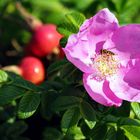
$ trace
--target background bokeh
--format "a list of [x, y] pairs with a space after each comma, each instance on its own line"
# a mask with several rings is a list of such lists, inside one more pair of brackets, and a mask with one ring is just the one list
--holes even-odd
[[[27, 10], [33, 15], [41, 20], [42, 22], [47, 23], [53, 23], [57, 25], [60, 23], [63, 18], [65, 14], [75, 10], [81, 12], [88, 18], [94, 15], [98, 10], [106, 7], [110, 9], [116, 16], [118, 19], [120, 24], [123, 25], [129, 23], [139, 23], [140, 21], [140, 1], [138, 0], [22, 0], [20, 1]], [[15, 6], [16, 0], [0, 0], [0, 62], [2, 66], [14, 63], [18, 63], [16, 62], [20, 59], [16, 59], [21, 56], [22, 52], [19, 46], [24, 47], [25, 45], [29, 40], [31, 36], [31, 34], [28, 30], [27, 25], [26, 27], [25, 22], [20, 14], [17, 10]], [[20, 52], [18, 53], [17, 54], [13, 51], [9, 52], [9, 50], [15, 50]], [[12, 56], [12, 61], [11, 59]]]

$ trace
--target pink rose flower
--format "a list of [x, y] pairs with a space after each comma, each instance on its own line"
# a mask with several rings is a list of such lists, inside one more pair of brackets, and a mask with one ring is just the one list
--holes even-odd
[[66, 47], [63, 49], [66, 55], [67, 59], [83, 72], [83, 83], [85, 88], [87, 92], [91, 97], [95, 101], [106, 106], [119, 106], [122, 104], [122, 100], [126, 100], [132, 102], [140, 102], [140, 25], [133, 24], [119, 27], [118, 22], [115, 16], [106, 8], [100, 11], [94, 16], [84, 22], [77, 34], [74, 34], [69, 37]]

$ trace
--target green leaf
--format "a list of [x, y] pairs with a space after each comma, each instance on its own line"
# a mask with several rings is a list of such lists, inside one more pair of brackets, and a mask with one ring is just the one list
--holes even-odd
[[117, 131], [114, 127], [109, 127], [103, 139], [104, 140], [126, 140], [125, 136], [123, 132], [123, 130], [122, 130], [118, 128], [117, 127]]
[[133, 102], [132, 101], [131, 106], [134, 112], [138, 119], [140, 119], [140, 107], [139, 103]]
[[2, 70], [0, 70], [0, 83], [6, 82], [8, 79], [8, 74]]
[[[87, 139], [90, 139], [90, 134], [92, 130], [94, 127], [89, 126], [86, 121], [86, 120], [81, 119], [80, 122], [80, 126], [82, 131], [84, 135]], [[95, 125], [96, 127], [96, 124]]]
[[64, 114], [61, 121], [61, 126], [62, 130], [66, 132], [66, 130], [75, 125], [78, 123], [80, 117], [80, 113], [78, 108], [72, 108], [68, 110], [67, 110]]
[[54, 74], [60, 70], [61, 70], [65, 63], [66, 65], [67, 61], [65, 60], [60, 60], [58, 61], [57, 61], [50, 65], [47, 70], [47, 74], [50, 76]]
[[60, 70], [60, 78], [61, 78], [68, 82], [69, 83], [74, 83], [79, 82], [82, 78], [82, 72], [75, 67], [75, 66], [70, 63], [65, 64], [63, 67], [64, 68]]
[[63, 136], [62, 133], [55, 128], [49, 127], [48, 127], [44, 130], [43, 135], [43, 140], [62, 140]]
[[[85, 140], [85, 137], [82, 132], [80, 127], [74, 126], [75, 127], [71, 127], [68, 131], [65, 139], [66, 140], [69, 138], [71, 140]], [[67, 137], [68, 137], [68, 138], [67, 139]]]
[[81, 98], [72, 96], [61, 96], [57, 98], [52, 104], [51, 109], [55, 111], [58, 111], [67, 109], [75, 107], [78, 107], [80, 102]]
[[126, 140], [126, 138], [124, 134], [124, 131], [122, 129], [118, 128], [117, 131], [116, 136], [116, 140]]
[[117, 140], [116, 137], [116, 131], [114, 127], [113, 127], [109, 128], [109, 130], [107, 132], [106, 137], [105, 135], [105, 140]]
[[13, 86], [15, 86], [26, 89], [32, 91], [40, 92], [41, 90], [39, 86], [37, 86], [30, 82], [26, 80], [25, 80], [21, 77], [20, 76], [10, 72], [8, 72], [8, 75], [13, 82], [12, 83]]
[[29, 93], [25, 95], [24, 96], [20, 101], [18, 110], [18, 114], [19, 118], [20, 118], [24, 119], [29, 117], [33, 115], [38, 107], [40, 103], [40, 95], [38, 94], [33, 93]]
[[89, 121], [85, 119], [85, 122], [90, 129], [93, 129], [96, 124], [96, 121]]
[[83, 118], [88, 120], [89, 121], [94, 121], [92, 122], [96, 121], [96, 113], [92, 106], [87, 102], [86, 101], [82, 101], [80, 105], [80, 110], [81, 114], [83, 117]]
[[76, 70], [75, 66], [70, 63], [65, 63], [67, 64], [63, 65], [63, 69], [61, 69], [60, 74], [61, 78], [66, 78], [70, 77], [70, 79], [72, 75]]
[[27, 124], [23, 121], [19, 121], [15, 122], [9, 126], [7, 130], [6, 131], [7, 136], [10, 136], [8, 135], [12, 136], [11, 135], [14, 136], [14, 137], [17, 136], [21, 135], [23, 133], [27, 130]]
[[125, 134], [129, 139], [130, 140], [140, 140], [140, 126], [133, 126], [125, 125], [120, 128], [123, 130], [124, 130]]
[[121, 118], [118, 120], [118, 124], [121, 125], [126, 125], [133, 126], [131, 125], [138, 126], [140, 127], [140, 123], [137, 119], [125, 118]]
[[90, 137], [94, 140], [104, 140], [105, 137], [107, 132], [107, 126], [104, 124], [97, 124], [93, 129], [91, 132]]
[[85, 20], [85, 18], [83, 14], [76, 12], [72, 12], [74, 13], [66, 14], [66, 15], [62, 23], [59, 25], [58, 30], [58, 31], [66, 37], [69, 37], [70, 35], [78, 32], [81, 25]]
[[22, 96], [26, 93], [26, 90], [22, 88], [16, 86], [8, 85], [3, 85], [0, 89], [0, 105], [3, 105], [9, 103], [14, 100], [21, 97]]
[[115, 123], [121, 126], [124, 125], [131, 125], [140, 126], [140, 124], [139, 120], [135, 119], [128, 118], [124, 117], [116, 117], [112, 115], [106, 115], [108, 116], [104, 116], [103, 121], [107, 123]]
[[60, 34], [61, 32], [62, 36], [63, 34], [65, 38], [68, 38], [71, 34], [76, 33], [78, 32], [78, 28], [74, 27], [76, 26], [74, 25], [69, 21], [68, 22], [66, 18], [63, 22], [63, 23], [60, 24], [57, 29]]
[[120, 118], [119, 117], [115, 117], [115, 116], [109, 114], [109, 115], [104, 116], [103, 121], [107, 123], [117, 123], [118, 122]]
[[43, 118], [48, 119], [50, 119], [51, 118], [53, 113], [51, 109], [51, 106], [54, 101], [58, 96], [59, 94], [55, 91], [48, 91], [47, 93], [41, 94], [41, 113], [43, 117]]
[[56, 62], [51, 65], [50, 66], [47, 71], [48, 71], [48, 75], [50, 79], [52, 79], [58, 77], [61, 79], [62, 79], [68, 82], [68, 83], [73, 82], [77, 82], [77, 81], [79, 82], [81, 80], [82, 72], [81, 72], [77, 69], [76, 69], [74, 65], [73, 65], [67, 61], [66, 60], [62, 60], [62, 61], [59, 62], [59, 61]]
[[81, 25], [85, 20], [85, 16], [81, 13], [77, 12], [74, 12], [70, 14], [65, 15], [67, 16], [65, 17], [69, 20], [67, 21], [71, 21], [69, 22], [72, 23], [76, 28], [77, 26], [78, 31]]

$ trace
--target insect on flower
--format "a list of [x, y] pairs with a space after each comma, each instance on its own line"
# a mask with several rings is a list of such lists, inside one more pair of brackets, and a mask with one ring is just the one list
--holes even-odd
[[111, 55], [109, 56], [114, 55], [116, 54], [110, 51], [105, 49], [101, 49], [100, 52], [100, 54], [104, 55], [102, 54]]

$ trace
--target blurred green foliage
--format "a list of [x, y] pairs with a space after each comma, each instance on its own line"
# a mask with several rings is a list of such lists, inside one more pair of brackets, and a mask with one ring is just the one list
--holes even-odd
[[[34, 16], [41, 20], [42, 22], [47, 23], [53, 23], [57, 25], [59, 25], [61, 22], [65, 14], [69, 13], [73, 11], [78, 11], [82, 13], [88, 18], [92, 16], [99, 10], [106, 7], [110, 9], [115, 14], [119, 21], [119, 23], [123, 25], [129, 23], [139, 23], [140, 21], [140, 14], [139, 16], [140, 8], [140, 1], [138, 0], [79, 0], [81, 1], [75, 0], [0, 0], [0, 61], [2, 66], [15, 63], [15, 64], [19, 62], [19, 60], [24, 53], [25, 52], [21, 51], [26, 45], [31, 37], [31, 33], [30, 33], [26, 24], [23, 18], [20, 14], [15, 5], [17, 1], [21, 2], [22, 4], [27, 10], [29, 12]], [[8, 62], [3, 63], [7, 57]], [[11, 62], [11, 57], [13, 58]]]
[[[67, 13], [69, 13], [72, 11], [78, 11], [82, 13], [88, 18], [92, 16], [99, 10], [106, 7], [110, 9], [117, 17], [120, 23], [120, 24], [135, 23], [139, 23], [140, 21], [140, 14], [139, 16], [140, 8], [140, 1], [138, 0], [79, 0], [81, 1], [75, 0], [19, 0], [27, 10], [28, 11], [33, 15], [38, 18], [45, 23], [54, 23], [58, 25], [62, 20], [63, 16]], [[31, 35], [27, 30], [26, 24], [24, 23], [23, 19], [20, 14], [17, 10], [15, 6], [16, 0], [1, 0], [0, 3], [0, 44], [6, 46], [11, 44], [12, 39], [16, 39], [20, 44], [25, 45], [28, 41]]]
[[[124, 102], [120, 108], [113, 108], [115, 107], [108, 108], [98, 104], [89, 98], [82, 85], [82, 73], [71, 64], [65, 60], [63, 60], [54, 62], [47, 70], [48, 76], [48, 80], [43, 83], [39, 86], [36, 86], [29, 82], [14, 74], [2, 71], [0, 71], [0, 140], [29, 140], [24, 136], [28, 135], [26, 132], [28, 128], [27, 126], [30, 121], [32, 122], [31, 126], [39, 122], [39, 126], [36, 133], [31, 128], [30, 130], [35, 136], [40, 135], [38, 139], [49, 140], [80, 140], [84, 139], [93, 140], [99, 139], [100, 140], [140, 140], [140, 107], [138, 103], [132, 103]], [[140, 0], [18, 0], [31, 14], [39, 19], [44, 23], [52, 23], [59, 25], [57, 30], [66, 35], [61, 42], [64, 46], [69, 35], [76, 32], [84, 20], [94, 15], [99, 10], [106, 7], [110, 9], [115, 14], [118, 19], [120, 24], [123, 25], [130, 23], [140, 23]], [[16, 0], [0, 0], [0, 65], [16, 64], [24, 54], [22, 50], [26, 45], [31, 37], [31, 33], [24, 19], [16, 8]], [[16, 53], [9, 56], [9, 51], [15, 51]], [[23, 119], [30, 117], [32, 119], [23, 121], [19, 119]], [[36, 115], [37, 119], [33, 120]], [[43, 121], [43, 129], [41, 124]], [[73, 12], [73, 14], [69, 13]]]

